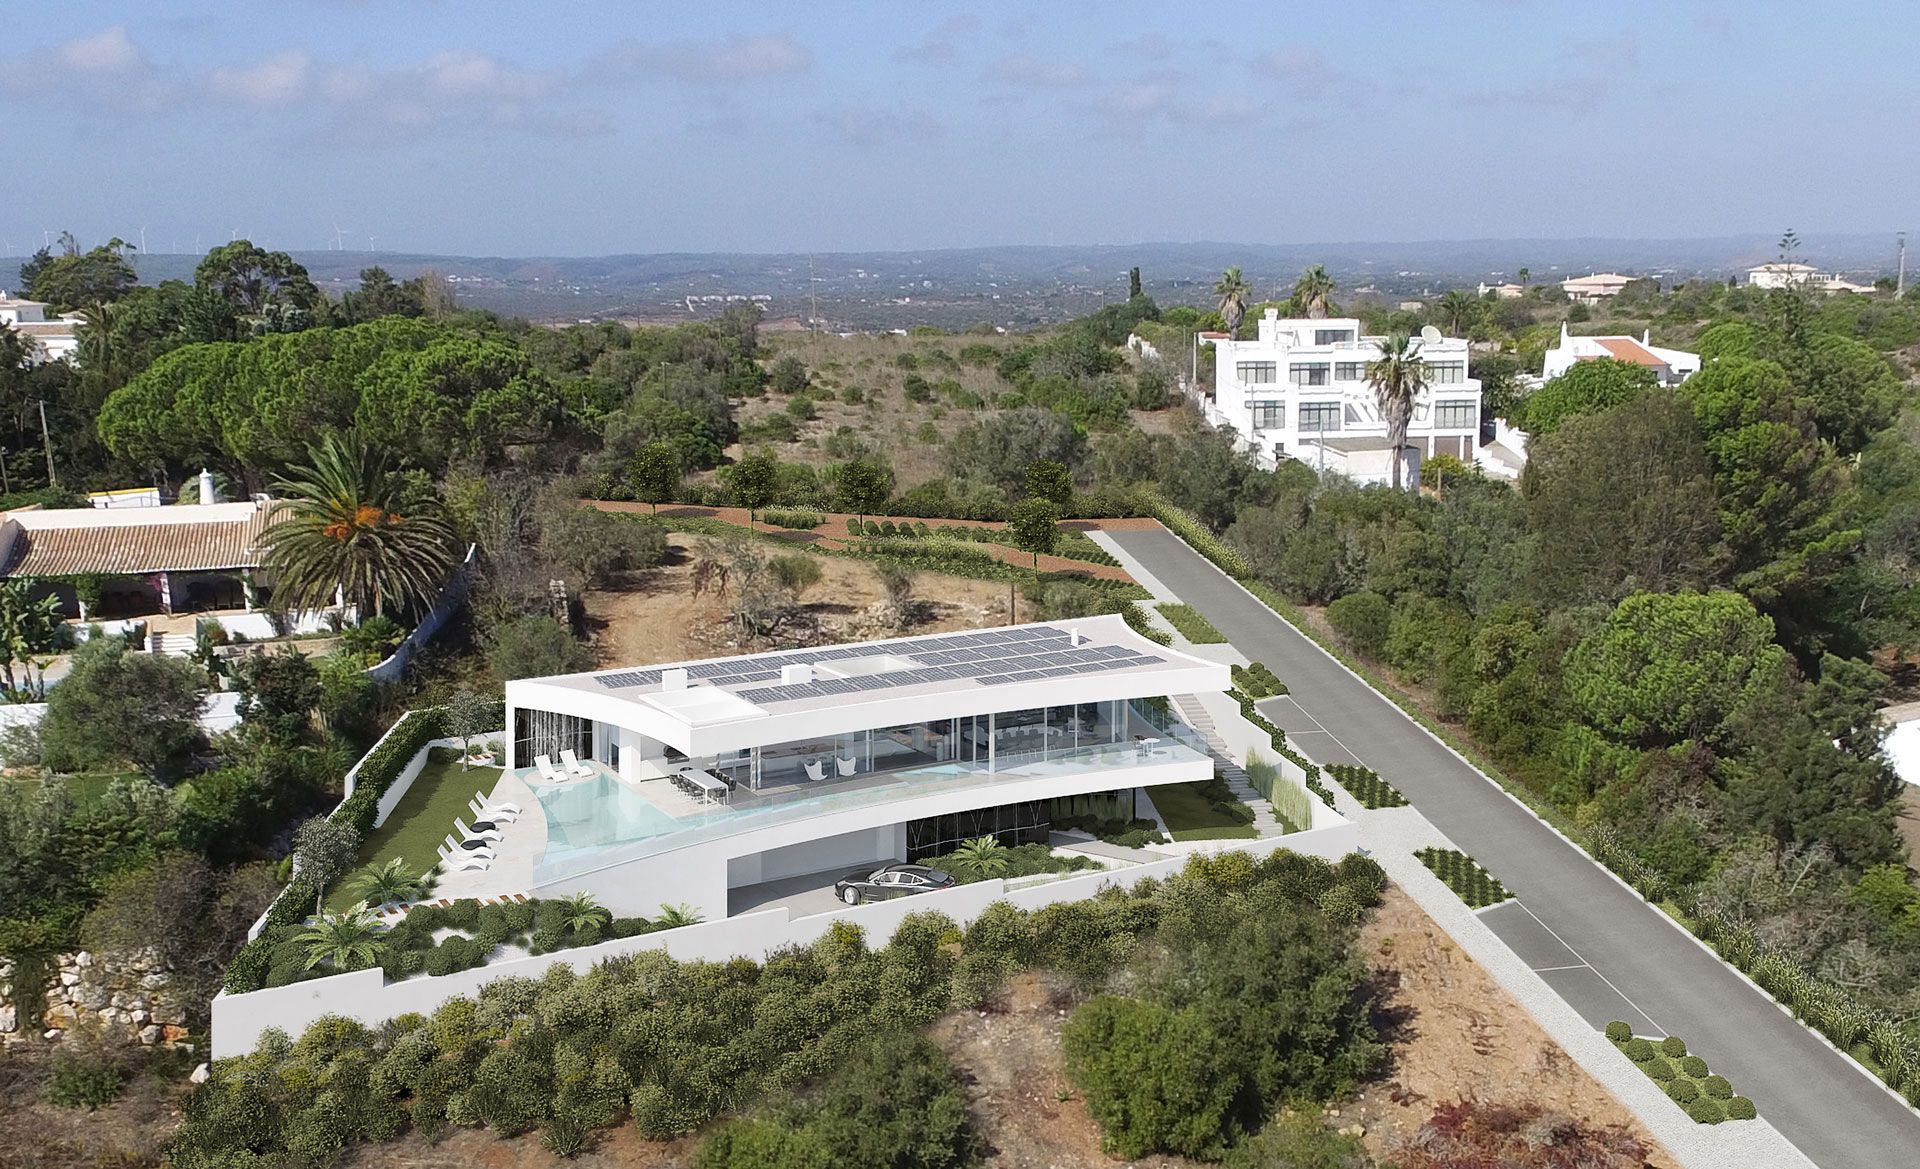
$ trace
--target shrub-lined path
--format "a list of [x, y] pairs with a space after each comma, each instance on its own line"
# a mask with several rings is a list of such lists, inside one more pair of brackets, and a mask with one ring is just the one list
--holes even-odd
[[[1877, 1169], [1920, 1161], [1920, 1118], [1641, 899], [1309, 639], [1164, 528], [1102, 526], [1144, 573], [1202, 613], [1247, 657], [1267, 662], [1288, 682], [1292, 698], [1331, 736], [1365, 754], [1359, 760], [1395, 785], [1433, 825], [1500, 878], [1543, 932], [1548, 932], [1662, 1031], [1685, 1033], [1693, 1049], [1755, 1101], [1763, 1118], [1823, 1169]], [[1583, 1006], [1576, 988], [1555, 985], [1551, 970], [1529, 963], [1599, 1030], [1609, 1019]], [[1517, 952], [1527, 939], [1508, 938]]]

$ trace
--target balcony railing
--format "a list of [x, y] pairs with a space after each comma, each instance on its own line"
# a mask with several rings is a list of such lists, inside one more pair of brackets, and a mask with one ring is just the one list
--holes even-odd
[[[1180, 762], [1202, 763], [1211, 759], [1204, 739], [1186, 725], [1135, 706], [1128, 721], [1130, 737], [1124, 741], [1018, 752], [998, 752], [992, 762], [952, 760], [892, 770], [868, 772], [842, 780], [775, 793], [739, 790], [740, 804], [719, 804], [705, 811], [596, 846], [556, 850], [552, 842], [534, 872], [536, 883], [624, 862], [747, 831], [943, 791], [976, 790], [1038, 778], [1063, 777]], [[643, 794], [621, 785], [610, 798], [620, 800], [646, 800]], [[1115, 788], [1129, 786], [1123, 776], [1115, 776]]]

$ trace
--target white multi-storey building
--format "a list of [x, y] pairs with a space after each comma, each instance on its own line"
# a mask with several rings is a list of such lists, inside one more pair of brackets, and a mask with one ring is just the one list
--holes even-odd
[[78, 327], [84, 323], [84, 318], [72, 314], [48, 317], [45, 303], [11, 296], [0, 289], [0, 327], [11, 328], [29, 342], [29, 360], [35, 362], [69, 360], [79, 348]]
[[[1290, 457], [1368, 483], [1390, 482], [1392, 462], [1374, 391], [1366, 380], [1366, 366], [1379, 357], [1381, 337], [1362, 336], [1359, 319], [1283, 319], [1269, 308], [1252, 340], [1217, 340], [1214, 394], [1202, 404], [1211, 423], [1232, 427], [1263, 468]], [[1399, 453], [1405, 485], [1417, 484], [1419, 460], [1444, 453], [1473, 463], [1480, 430], [1480, 382], [1469, 375], [1469, 342], [1443, 336], [1429, 326], [1418, 341], [1418, 354], [1428, 365], [1428, 388], [1417, 398], [1405, 445]]]

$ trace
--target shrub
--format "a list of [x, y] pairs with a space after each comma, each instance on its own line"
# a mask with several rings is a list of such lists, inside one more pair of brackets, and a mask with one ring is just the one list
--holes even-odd
[[1196, 644], [1223, 644], [1227, 639], [1191, 605], [1167, 602], [1158, 604], [1159, 611], [1187, 641]]
[[1659, 1045], [1661, 1053], [1667, 1057], [1676, 1059], [1687, 1055], [1687, 1046], [1682, 1038], [1670, 1035], [1662, 1039]]
[[1633, 1038], [1630, 1026], [1622, 1021], [1614, 1021], [1608, 1023], [1605, 1030], [1607, 1038], [1617, 1044], [1623, 1044]]
[[1708, 1124], [1717, 1124], [1727, 1119], [1728, 1113], [1718, 1102], [1709, 1098], [1699, 1098], [1686, 1106], [1687, 1115], [1697, 1123]]
[[1667, 1060], [1659, 1056], [1655, 1056], [1644, 1063], [1641, 1068], [1648, 1076], [1658, 1081], [1665, 1082], [1673, 1079], [1675, 1075], [1675, 1069]]
[[1130, 1160], [1161, 1151], [1214, 1159], [1223, 1148], [1231, 1109], [1242, 1084], [1232, 1056], [1215, 1033], [1190, 1011], [1175, 1011], [1150, 1002], [1101, 994], [1076, 1010], [1062, 1031], [1062, 1042], [1068, 1074], [1086, 1097], [1089, 1110], [1102, 1126], [1104, 1150], [1112, 1156]]
[[1748, 1097], [1734, 1096], [1726, 1100], [1724, 1107], [1726, 1117], [1735, 1120], [1751, 1120], [1756, 1118], [1757, 1112], [1754, 1104]]
[[1701, 1085], [1704, 1092], [1709, 1097], [1722, 1100], [1728, 1100], [1733, 1095], [1729, 1081], [1724, 1076], [1714, 1075], [1707, 1075], [1702, 1078]]
[[1667, 1082], [1665, 1089], [1670, 1098], [1683, 1105], [1689, 1104], [1700, 1098], [1701, 1094], [1699, 1088], [1689, 1079], [1677, 1078]]
[[771, 525], [789, 529], [806, 531], [818, 527], [825, 519], [824, 515], [816, 511], [798, 508], [769, 508], [761, 512], [761, 519]]
[[119, 1096], [124, 1088], [124, 1075], [118, 1066], [103, 1056], [62, 1052], [56, 1059], [44, 1091], [46, 1100], [56, 1106], [77, 1109], [95, 1110], [110, 1103]]
[[1355, 650], [1370, 657], [1379, 657], [1385, 649], [1393, 618], [1391, 605], [1385, 597], [1373, 592], [1362, 590], [1337, 598], [1327, 608], [1326, 617], [1333, 630]]
[[1699, 1057], [1689, 1055], [1680, 1059], [1679, 1066], [1681, 1072], [1688, 1076], [1696, 1079], [1706, 1077], [1709, 1073], [1709, 1068], [1705, 1060]]
[[492, 948], [465, 937], [452, 936], [443, 940], [427, 954], [423, 965], [426, 974], [438, 976], [460, 972], [481, 965]]

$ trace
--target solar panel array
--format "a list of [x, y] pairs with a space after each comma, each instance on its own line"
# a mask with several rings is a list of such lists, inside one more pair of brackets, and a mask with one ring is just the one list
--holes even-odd
[[[1046, 625], [924, 637], [877, 646], [831, 647], [686, 666], [689, 678], [736, 689], [740, 697], [758, 704], [876, 691], [948, 680], [972, 680], [981, 685], [998, 685], [1163, 663], [1165, 658], [1121, 646], [1074, 646], [1070, 632]], [[839, 678], [818, 678], [810, 682], [759, 686], [753, 684], [778, 680], [783, 666], [829, 664], [837, 660], [880, 656], [911, 658], [914, 664], [908, 668]], [[657, 668], [595, 676], [600, 685], [613, 689], [659, 685], [666, 671]]]

